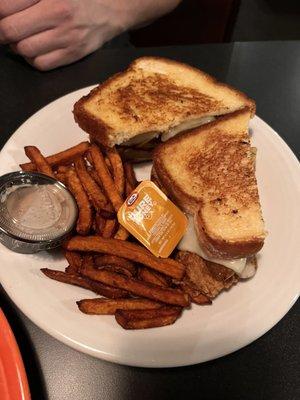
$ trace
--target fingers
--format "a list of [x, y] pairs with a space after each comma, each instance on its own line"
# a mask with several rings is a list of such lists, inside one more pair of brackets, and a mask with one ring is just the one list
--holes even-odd
[[0, 18], [3, 18], [23, 10], [35, 4], [41, 0], [0, 0]]
[[84, 55], [78, 51], [67, 49], [59, 49], [48, 53], [44, 54], [32, 59], [26, 58], [27, 62], [36, 68], [41, 71], [45, 71], [53, 69], [63, 65], [69, 64], [78, 60]]
[[34, 58], [41, 55], [51, 52], [57, 49], [62, 49], [68, 46], [68, 45], [71, 40], [71, 33], [63, 33], [57, 29], [53, 29], [38, 33], [34, 35], [24, 39], [17, 43], [10, 46], [17, 53], [26, 58]]
[[50, 8], [48, 2], [41, 1], [30, 7], [0, 20], [0, 44], [18, 42], [27, 37], [54, 27], [58, 25], [60, 21], [64, 21], [72, 18], [73, 13], [73, 9], [70, 2], [62, 2], [57, 0], [53, 0]]
[[72, 35], [67, 37], [67, 47], [62, 48], [58, 48], [45, 54], [42, 54], [35, 57], [25, 57], [26, 61], [33, 66], [41, 71], [45, 71], [53, 69], [63, 65], [66, 65], [76, 61], [89, 54], [96, 50], [101, 44], [101, 42], [99, 46], [99, 40], [95, 38], [91, 38], [85, 35], [79, 35], [76, 31], [70, 34]]

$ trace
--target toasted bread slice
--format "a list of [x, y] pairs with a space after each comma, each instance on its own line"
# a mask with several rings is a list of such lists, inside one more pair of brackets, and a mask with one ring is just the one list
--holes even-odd
[[116, 74], [78, 101], [74, 107], [74, 117], [80, 127], [104, 145], [111, 146], [133, 140], [140, 135], [143, 141], [149, 139], [158, 134], [167, 133], [174, 128], [188, 129], [201, 124], [204, 118], [222, 115], [241, 109], [246, 106], [250, 108], [253, 116], [255, 112], [255, 103], [244, 94], [229, 86], [218, 82], [213, 78], [202, 71], [185, 64], [168, 59], [153, 57], [144, 57], [135, 60], [126, 71]]
[[[250, 115], [250, 111], [246, 109], [226, 116], [220, 117], [215, 121], [208, 124], [181, 134], [157, 146], [153, 155], [153, 171], [152, 173], [159, 184], [173, 199], [183, 210], [191, 214], [196, 213], [207, 191], [207, 185], [205, 181], [204, 168], [210, 169], [213, 178], [218, 172], [215, 167], [214, 155], [215, 151], [214, 147], [218, 148], [220, 155], [229, 142], [227, 140], [231, 137], [234, 143], [238, 142], [241, 149], [249, 148], [248, 126]], [[220, 156], [218, 169], [224, 169], [224, 160]], [[226, 152], [222, 154], [226, 158]]]
[[248, 132], [248, 125], [251, 112], [247, 110], [241, 110], [230, 115], [224, 116], [206, 125], [181, 134], [158, 146], [154, 152], [153, 160], [154, 172], [156, 179], [172, 199], [185, 211], [195, 215], [195, 226], [201, 246], [210, 257], [228, 259], [248, 256], [259, 251], [264, 242], [265, 234], [255, 174], [255, 151], [251, 147]]

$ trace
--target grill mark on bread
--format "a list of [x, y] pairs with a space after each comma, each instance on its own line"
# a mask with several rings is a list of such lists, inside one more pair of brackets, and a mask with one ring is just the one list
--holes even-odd
[[110, 102], [123, 121], [130, 120], [130, 122], [134, 122], [143, 118], [143, 123], [151, 124], [156, 123], [158, 118], [161, 118], [161, 111], [157, 104], [162, 104], [164, 110], [175, 115], [178, 113], [185, 117], [195, 114], [219, 109], [220, 107], [224, 107], [223, 103], [190, 87], [179, 86], [164, 74], [155, 73], [150, 75], [143, 74], [139, 78], [132, 76], [128, 84], [120, 87], [110, 94]]
[[[201, 185], [203, 188], [203, 200], [211, 203], [216, 209], [231, 213], [234, 217], [239, 218], [239, 209], [242, 207], [247, 207], [254, 202], [259, 202], [255, 172], [255, 159], [249, 142], [246, 138], [242, 139], [226, 135], [222, 135], [222, 132], [216, 131], [210, 134], [205, 143], [201, 152], [196, 151], [192, 153], [187, 161], [187, 167], [195, 172], [195, 177], [199, 177], [198, 181], [194, 182], [197, 186]], [[235, 207], [235, 201], [239, 206]]]

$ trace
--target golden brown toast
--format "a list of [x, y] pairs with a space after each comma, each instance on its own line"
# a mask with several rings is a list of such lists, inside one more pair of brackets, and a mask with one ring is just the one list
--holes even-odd
[[154, 152], [153, 159], [154, 174], [157, 181], [174, 201], [185, 211], [195, 215], [195, 226], [201, 246], [208, 256], [215, 258], [235, 258], [246, 257], [256, 253], [263, 245], [265, 234], [255, 174], [255, 151], [251, 147], [248, 132], [248, 125], [251, 112], [246, 109], [219, 118], [215, 121], [203, 126], [181, 134], [158, 146]]
[[90, 92], [76, 103], [74, 107], [74, 117], [80, 127], [107, 147], [133, 140], [140, 135], [143, 141], [162, 133], [168, 134], [173, 129], [187, 129], [202, 124], [203, 118], [223, 115], [241, 109], [246, 106], [250, 108], [253, 116], [255, 112], [255, 103], [244, 94], [229, 86], [221, 83], [202, 71], [185, 64], [167, 59], [155, 57], [144, 57], [135, 60], [125, 71], [115, 75]]

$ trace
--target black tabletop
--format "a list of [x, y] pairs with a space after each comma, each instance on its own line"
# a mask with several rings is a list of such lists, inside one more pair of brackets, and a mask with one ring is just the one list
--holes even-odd
[[[80, 353], [55, 340], [28, 320], [9, 299], [0, 285], [0, 303], [14, 331], [23, 356], [33, 399], [65, 400], [164, 399], [258, 399], [286, 400], [300, 398], [300, 335], [299, 320], [300, 302], [298, 301], [285, 317], [269, 332], [252, 344], [232, 354], [217, 360], [188, 367], [161, 369], [146, 369], [115, 365]], [[46, 73], [38, 72], [4, 48], [0, 48], [0, 141], [1, 147], [19, 125], [35, 112], [53, 100], [69, 92], [103, 80], [112, 74], [125, 68], [130, 61], [141, 55], [156, 55], [169, 57], [192, 64], [239, 88], [257, 101], [257, 113], [281, 135], [298, 156], [300, 148], [300, 42], [256, 42], [246, 43], [159, 48], [110, 50], [99, 51], [75, 64]]]

